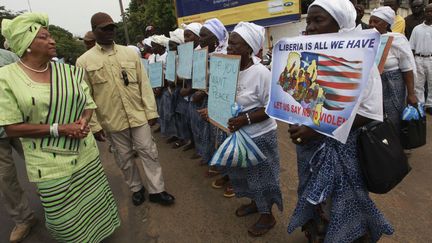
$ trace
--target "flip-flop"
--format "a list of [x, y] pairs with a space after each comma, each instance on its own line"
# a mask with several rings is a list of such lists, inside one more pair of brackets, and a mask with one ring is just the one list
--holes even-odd
[[178, 138], [173, 136], [173, 137], [168, 138], [166, 142], [167, 143], [169, 144], [178, 140]]
[[225, 189], [223, 196], [226, 198], [231, 198], [235, 197], [235, 193], [233, 188], [231, 187], [233, 186], [227, 186]]
[[[275, 226], [276, 222], [276, 220], [275, 220], [270, 224], [263, 224], [257, 223], [252, 226], [248, 229], [248, 233], [252, 236], [255, 237], [259, 237], [265, 235], [271, 229]], [[253, 228], [258, 230], [262, 232], [257, 232], [253, 230]]]
[[220, 189], [223, 188], [225, 183], [222, 185], [217, 185], [217, 181], [219, 180], [214, 180], [216, 181], [213, 181], [211, 185], [212, 187], [212, 188], [216, 189]]
[[179, 140], [181, 141], [177, 141], [173, 144], [172, 148], [175, 149], [179, 148], [185, 145], [186, 143], [187, 142], [183, 141]]
[[220, 174], [220, 172], [218, 171], [213, 170], [209, 169], [205, 174], [205, 175], [207, 178], [211, 178], [216, 176]]
[[183, 149], [183, 151], [187, 151], [194, 148], [196, 146], [192, 143], [188, 143]]
[[[244, 217], [253, 214], [258, 213], [258, 211], [257, 207], [251, 207], [250, 208], [251, 204], [244, 205], [240, 206], [237, 210], [236, 208], [235, 215], [238, 217]], [[240, 210], [244, 211], [244, 214], [240, 214], [239, 212]]]

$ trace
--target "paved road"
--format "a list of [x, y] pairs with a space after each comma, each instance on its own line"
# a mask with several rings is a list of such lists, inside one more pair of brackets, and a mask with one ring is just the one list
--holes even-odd
[[[172, 207], [167, 208], [147, 202], [138, 207], [134, 207], [130, 200], [130, 194], [105, 144], [100, 144], [101, 158], [111, 186], [118, 204], [123, 225], [105, 242], [112, 243], [143, 242], [285, 242], [302, 243], [307, 242], [299, 230], [290, 236], [286, 232], [288, 220], [293, 210], [296, 201], [297, 173], [294, 146], [287, 138], [287, 127], [284, 123], [279, 125], [279, 146], [281, 157], [281, 178], [284, 206], [284, 211], [280, 212], [274, 208], [277, 223], [274, 229], [264, 237], [259, 239], [251, 238], [247, 233], [246, 229], [256, 221], [257, 215], [244, 218], [238, 218], [233, 214], [236, 208], [248, 200], [236, 199], [224, 199], [222, 190], [215, 190], [210, 187], [212, 180], [204, 177], [206, 169], [197, 165], [199, 161], [189, 159], [193, 152], [171, 149], [158, 134], [155, 135], [159, 148], [160, 158], [163, 168], [167, 189], [177, 197], [177, 203]], [[372, 195], [378, 206], [395, 227], [395, 235], [388, 237], [384, 237], [380, 242], [398, 242], [402, 243], [411, 242], [432, 242], [432, 235], [430, 231], [432, 227], [432, 193], [431, 189], [432, 181], [432, 136], [429, 132], [428, 145], [414, 151], [410, 159], [413, 169], [409, 176], [395, 189], [385, 195]], [[47, 243], [54, 242], [50, 237], [43, 224], [43, 211], [33, 185], [27, 182], [23, 161], [17, 161], [20, 179], [31, 201], [31, 206], [35, 211], [40, 222], [25, 242], [36, 243], [40, 242]], [[4, 208], [0, 206], [0, 242], [7, 242], [10, 231], [14, 226], [6, 214]], [[432, 122], [427, 125], [431, 132]]]

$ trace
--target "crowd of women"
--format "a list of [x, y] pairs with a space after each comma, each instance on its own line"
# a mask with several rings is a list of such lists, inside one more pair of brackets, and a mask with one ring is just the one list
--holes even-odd
[[[48, 23], [28, 15], [2, 23], [2, 33], [21, 60], [0, 69], [0, 125], [4, 127], [8, 136], [22, 138], [29, 177], [37, 185], [46, 214], [47, 226], [56, 240], [72, 242], [97, 242], [110, 235], [119, 224], [117, 209], [99, 159], [97, 147], [88, 125], [92, 112], [96, 108], [80, 71], [72, 66], [53, 63], [49, 61], [55, 54], [55, 44], [46, 28]], [[385, 113], [399, 127], [403, 108], [408, 104], [417, 106], [417, 99], [414, 92], [415, 63], [407, 38], [389, 31], [395, 17], [394, 11], [388, 7], [380, 7], [372, 12], [369, 24], [381, 34], [395, 36], [382, 75], [375, 66], [370, 72], [368, 85], [362, 94], [359, 107], [348, 139], [345, 144], [320, 134], [306, 126], [291, 125], [287, 135], [278, 139], [291, 139], [297, 146], [297, 161], [299, 181], [297, 203], [288, 225], [288, 233], [301, 228], [311, 242], [377, 242], [383, 234], [391, 235], [395, 231], [370, 198], [360, 172], [357, 142], [360, 128], [373, 120], [382, 120]], [[222, 53], [241, 56], [236, 102], [244, 108], [239, 115], [226, 121], [231, 133], [243, 129], [267, 158], [256, 165], [245, 168], [209, 168], [208, 175], [221, 175], [211, 186], [215, 188], [226, 188], [224, 195], [250, 198], [250, 204], [239, 206], [235, 213], [239, 217], [259, 213], [258, 219], [247, 231], [253, 236], [263, 236], [277, 223], [272, 211], [274, 203], [280, 211], [284, 209], [280, 183], [280, 165], [276, 122], [265, 113], [265, 107], [268, 102], [271, 79], [271, 71], [261, 63], [260, 57], [265, 39], [265, 28], [252, 23], [240, 22], [230, 34], [219, 19], [209, 19], [204, 24], [191, 23], [171, 32], [169, 38], [162, 35], [154, 35], [143, 40], [144, 56], [151, 62], [166, 62], [167, 50], [176, 50], [178, 45], [193, 41], [195, 49], [208, 48], [209, 56]], [[164, 87], [153, 89], [158, 108], [160, 132], [174, 148], [195, 149], [195, 158], [201, 158], [200, 164], [207, 165], [217, 148], [228, 135], [210, 123], [207, 116], [208, 96], [206, 92], [192, 89], [191, 80], [180, 80], [176, 83], [166, 82]], [[317, 0], [308, 8], [306, 35], [356, 31], [356, 11], [350, 0]], [[53, 100], [51, 80], [56, 79], [55, 89], [61, 89], [71, 95], [70, 103], [59, 100]], [[76, 189], [81, 192], [58, 201], [69, 182], [89, 187]], [[42, 62], [50, 72], [40, 72], [28, 65]], [[52, 163], [43, 176], [36, 168], [38, 163]], [[79, 166], [59, 166], [58, 161], [79, 161]], [[27, 29], [20, 29], [22, 22], [30, 23], [31, 33], [22, 38]], [[80, 212], [77, 205], [98, 210]], [[79, 146], [77, 141], [82, 141], [85, 146]], [[79, 225], [70, 226], [71, 222]]]

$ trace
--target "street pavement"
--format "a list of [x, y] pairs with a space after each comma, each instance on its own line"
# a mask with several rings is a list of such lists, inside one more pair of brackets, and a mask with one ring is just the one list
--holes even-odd
[[[162, 166], [167, 190], [176, 196], [175, 206], [165, 207], [150, 203], [146, 201], [142, 206], [134, 207], [131, 201], [131, 194], [123, 180], [121, 174], [108, 150], [107, 144], [100, 144], [101, 159], [107, 175], [121, 215], [122, 225], [114, 234], [104, 241], [108, 243], [147, 242], [279, 242], [306, 243], [303, 233], [299, 230], [289, 236], [286, 230], [289, 218], [293, 211], [297, 198], [296, 190], [298, 182], [295, 149], [289, 138], [287, 125], [280, 123], [278, 129], [281, 171], [281, 186], [283, 195], [284, 211], [280, 213], [275, 206], [273, 211], [277, 221], [276, 226], [266, 235], [258, 239], [248, 236], [247, 229], [257, 220], [258, 214], [241, 218], [236, 217], [234, 213], [236, 208], [249, 200], [235, 198], [227, 199], [223, 197], [223, 190], [211, 189], [211, 183], [215, 178], [205, 178], [206, 167], [197, 165], [199, 161], [190, 159], [192, 151], [184, 152], [180, 149], [172, 149], [158, 133], [154, 135], [159, 149], [159, 156]], [[429, 132], [427, 145], [412, 151], [410, 158], [412, 170], [408, 176], [394, 189], [389, 193], [382, 195], [371, 194], [371, 196], [395, 229], [394, 235], [383, 237], [380, 242], [385, 243], [432, 242], [432, 189], [432, 153], [431, 116], [429, 116], [428, 128]], [[28, 182], [25, 170], [24, 162], [15, 156], [21, 183], [39, 220], [38, 224], [24, 242], [33, 243], [47, 243], [54, 242], [44, 226], [44, 220], [43, 211], [36, 193], [34, 185]], [[9, 234], [13, 227], [13, 223], [5, 212], [4, 207], [0, 206], [0, 243], [8, 242]]]

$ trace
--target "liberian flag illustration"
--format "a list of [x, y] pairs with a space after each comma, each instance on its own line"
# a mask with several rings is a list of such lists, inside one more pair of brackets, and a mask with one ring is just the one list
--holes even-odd
[[352, 61], [341, 58], [323, 54], [306, 52], [301, 52], [302, 66], [306, 71], [307, 66], [314, 60], [316, 60], [317, 66], [317, 78], [315, 82], [318, 83], [325, 93], [324, 107], [329, 110], [342, 110], [346, 107], [353, 104], [356, 101], [360, 91], [360, 83], [362, 79], [362, 61]]

